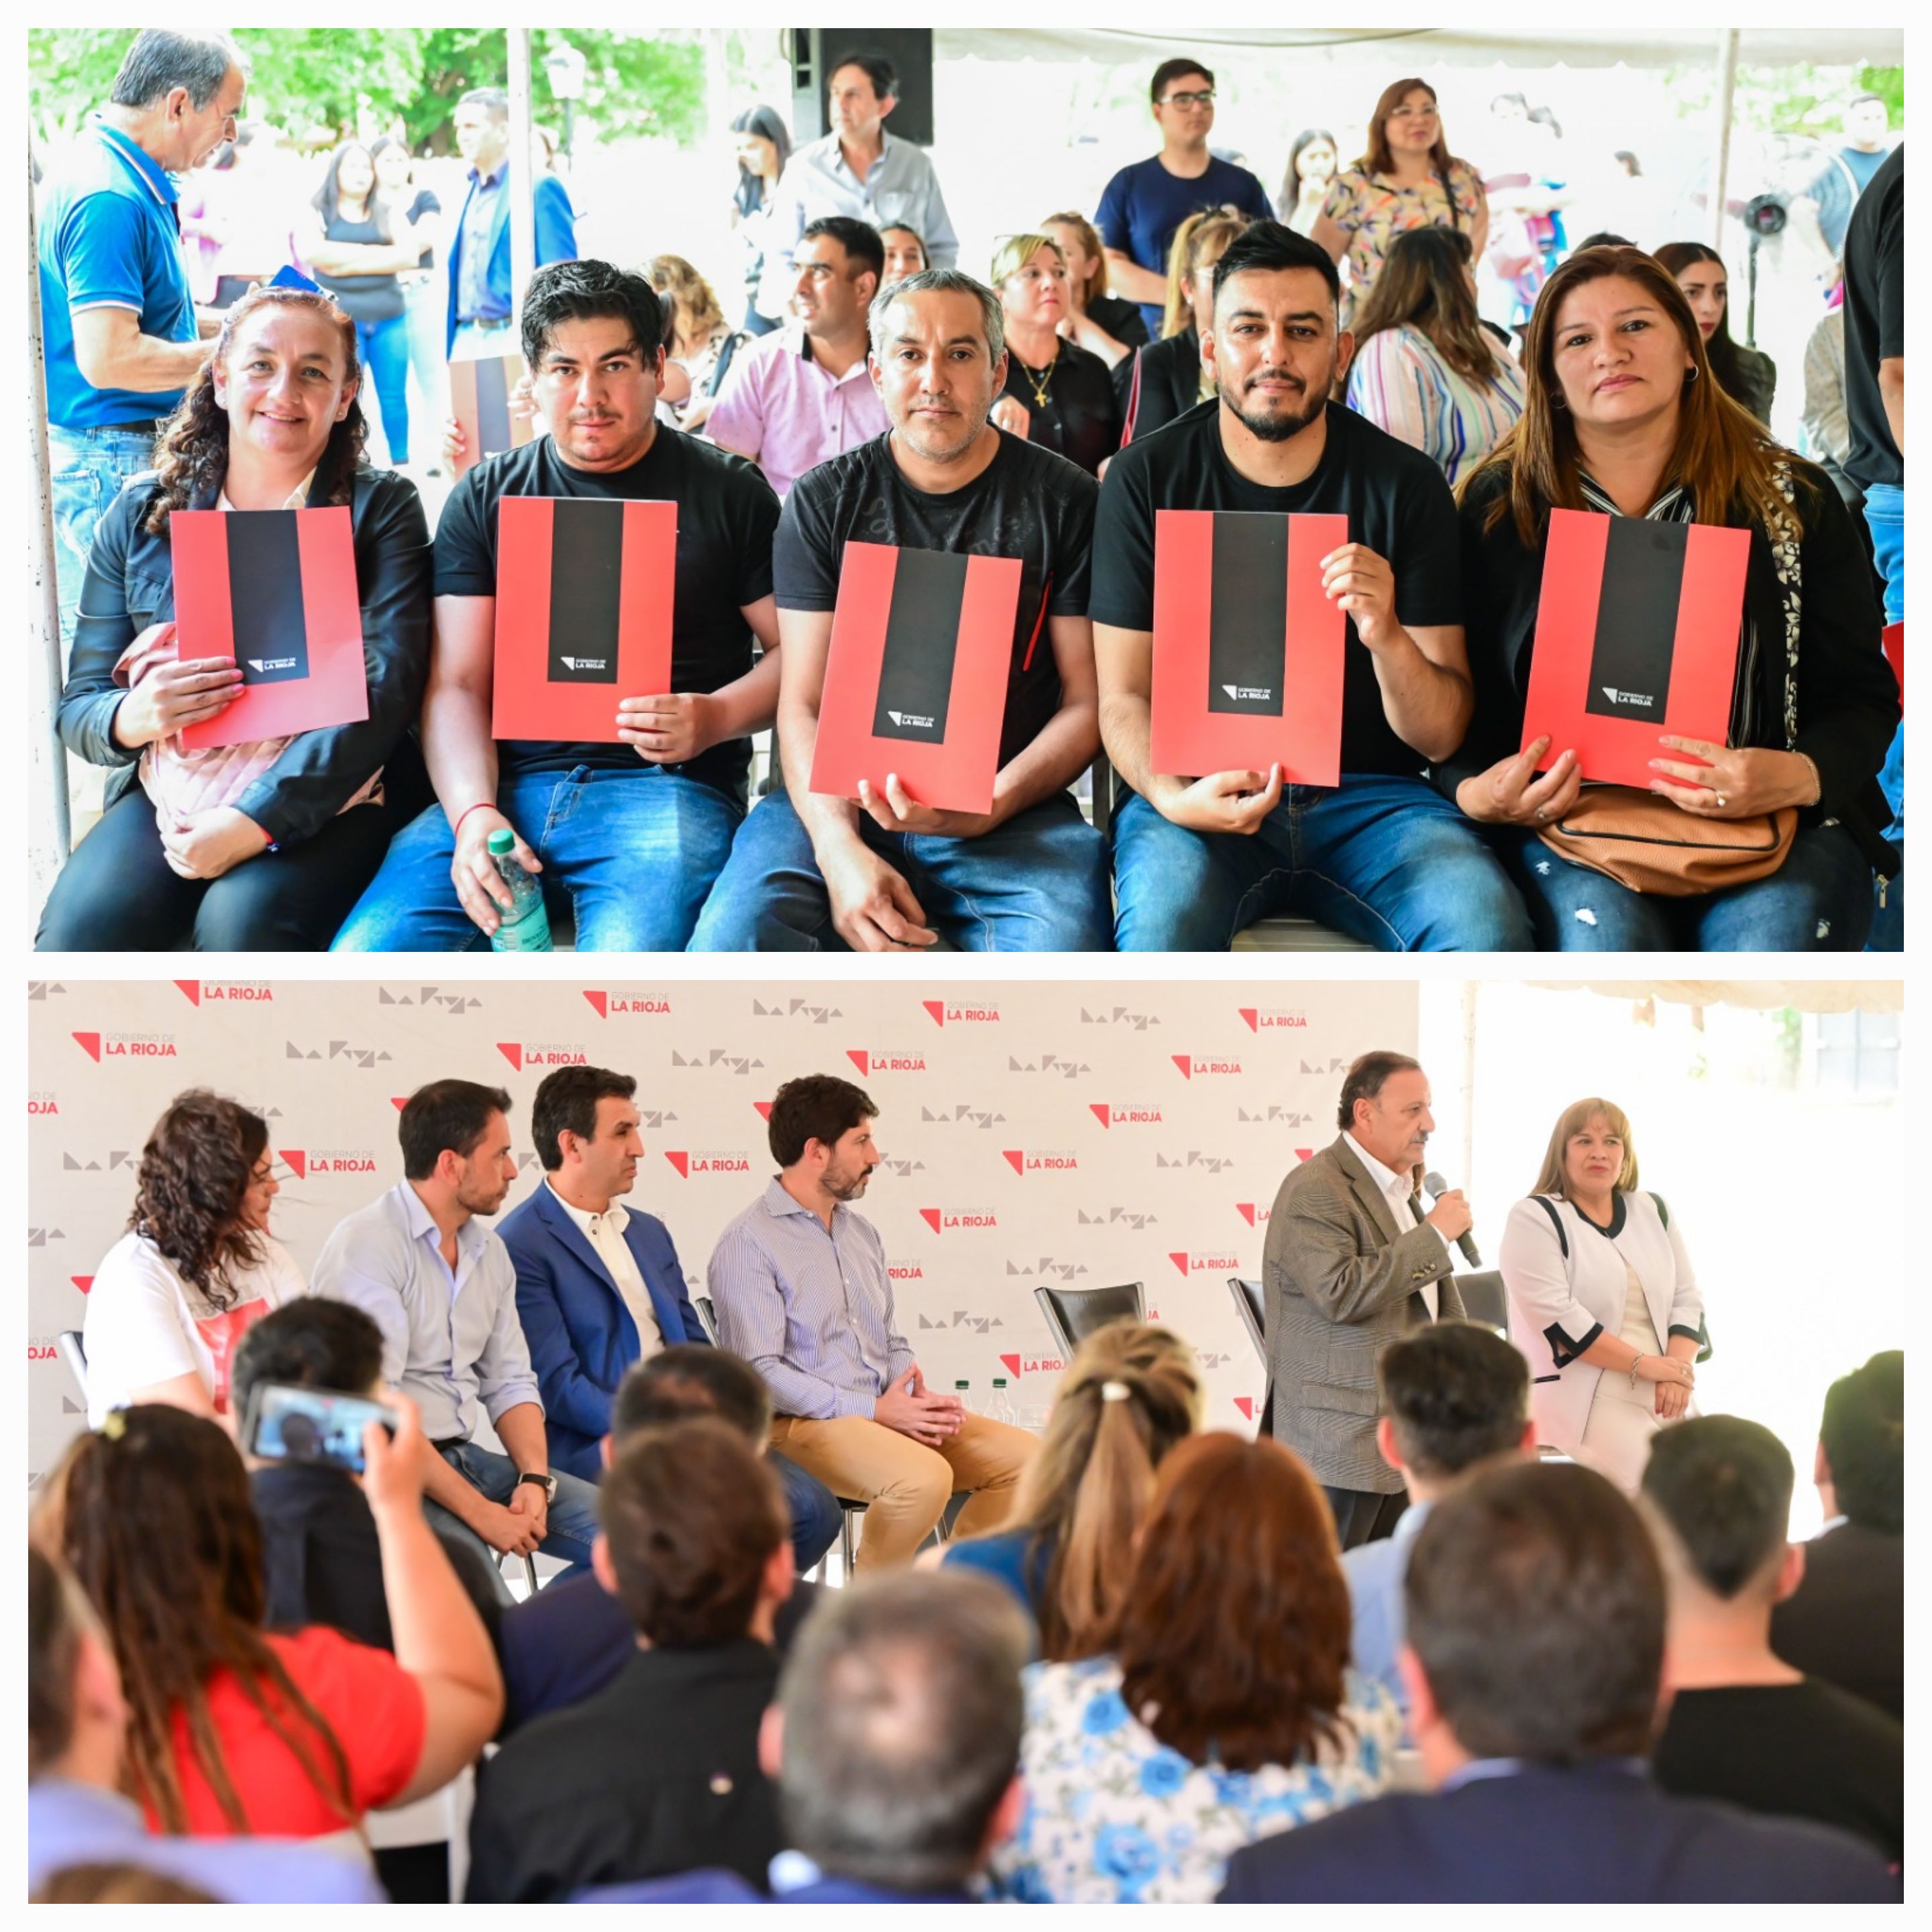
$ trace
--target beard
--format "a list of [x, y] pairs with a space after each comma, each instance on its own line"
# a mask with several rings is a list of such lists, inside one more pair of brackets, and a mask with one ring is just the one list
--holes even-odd
[[[1231, 399], [1229, 406], [1243, 425], [1259, 440], [1270, 442], [1285, 442], [1300, 434], [1325, 412], [1328, 392], [1324, 388], [1304, 393], [1304, 407], [1298, 414], [1286, 410], [1252, 414]], [[1261, 380], [1277, 372], [1259, 371], [1254, 380]]]
[[835, 1201], [845, 1203], [862, 1196], [870, 1177], [870, 1170], [860, 1166], [847, 1171], [828, 1166], [819, 1183], [824, 1192]]

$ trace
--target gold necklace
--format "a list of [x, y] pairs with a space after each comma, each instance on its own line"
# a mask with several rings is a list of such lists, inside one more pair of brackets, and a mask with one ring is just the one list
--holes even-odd
[[1033, 391], [1036, 408], [1043, 410], [1046, 408], [1052, 379], [1058, 367], [1058, 353], [1057, 350], [1055, 355], [1046, 366], [1043, 376], [1036, 375], [1033, 368], [1016, 356], [1015, 360]]

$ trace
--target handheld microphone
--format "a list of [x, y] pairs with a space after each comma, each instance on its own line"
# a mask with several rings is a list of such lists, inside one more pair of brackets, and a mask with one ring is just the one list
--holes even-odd
[[[1483, 1264], [1472, 1231], [1467, 1231], [1457, 1238], [1456, 1244], [1461, 1253], [1471, 1268], [1480, 1269]], [[1437, 1199], [1450, 1190], [1446, 1180], [1436, 1172], [1430, 1171], [1424, 1176], [1424, 1186]]]

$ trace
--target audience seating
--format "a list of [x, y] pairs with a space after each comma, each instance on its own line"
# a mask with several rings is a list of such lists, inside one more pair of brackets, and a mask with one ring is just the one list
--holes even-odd
[[56, 1338], [56, 1350], [74, 1378], [83, 1406], [87, 1402], [86, 1363], [83, 1336], [81, 1330], [70, 1330], [61, 1332]]
[[1508, 1332], [1507, 1297], [1500, 1270], [1487, 1270], [1478, 1272], [1455, 1274], [1454, 1281], [1469, 1319], [1489, 1327], [1508, 1340]]
[[1042, 1286], [1035, 1288], [1036, 1299], [1064, 1361], [1070, 1361], [1079, 1343], [1089, 1334], [1110, 1322], [1125, 1316], [1137, 1322], [1144, 1320], [1144, 1298], [1142, 1283], [1136, 1282], [1086, 1289], [1060, 1288]]
[[715, 1346], [718, 1345], [718, 1332], [714, 1304], [710, 1297], [695, 1294], [692, 1299], [707, 1340]]
[[1245, 1331], [1264, 1369], [1268, 1361], [1265, 1342], [1265, 1306], [1264, 1290], [1261, 1281], [1231, 1276], [1226, 1279]]
[[412, 1803], [366, 1814], [366, 1827], [370, 1848], [377, 1851], [400, 1850], [419, 1846], [444, 1845], [448, 1853], [449, 1900], [460, 1900], [467, 1873], [470, 1816], [474, 1805], [475, 1767], [467, 1766], [448, 1784]]

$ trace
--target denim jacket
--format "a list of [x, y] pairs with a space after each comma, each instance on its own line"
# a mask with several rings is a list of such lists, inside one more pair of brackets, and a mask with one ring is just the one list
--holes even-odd
[[[232, 802], [278, 844], [315, 836], [395, 752], [418, 715], [428, 671], [432, 573], [430, 538], [415, 486], [391, 472], [363, 467], [356, 473], [350, 506], [369, 700], [367, 721], [306, 731], [292, 738], [272, 766]], [[88, 762], [117, 769], [108, 783], [106, 803], [111, 808], [137, 782], [138, 752], [115, 741], [112, 721], [128, 692], [114, 680], [114, 670], [129, 644], [146, 627], [175, 618], [172, 556], [168, 536], [149, 532], [145, 522], [158, 490], [158, 476], [150, 471], [130, 479], [100, 520], [89, 554], [65, 686], [58, 708], [57, 725], [66, 748]], [[212, 491], [192, 507], [213, 507]]]

